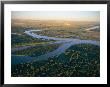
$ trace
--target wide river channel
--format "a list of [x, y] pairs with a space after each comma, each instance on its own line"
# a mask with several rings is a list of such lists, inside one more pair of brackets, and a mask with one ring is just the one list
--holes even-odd
[[[95, 45], [100, 46], [100, 41], [90, 40], [82, 40], [78, 39], [66, 38], [59, 38], [44, 36], [33, 33], [36, 32], [41, 31], [43, 30], [27, 30], [29, 31], [25, 31], [24, 33], [34, 38], [42, 39], [47, 40], [54, 40], [57, 42], [48, 43], [51, 44], [63, 44], [61, 45], [56, 49], [55, 50], [39, 56], [37, 57], [24, 56], [20, 55], [12, 55], [11, 58], [11, 64], [18, 64], [30, 62], [37, 61], [46, 60], [50, 57], [57, 56], [66, 51], [66, 49], [67, 49], [72, 46], [78, 44], [88, 44], [86, 43]], [[12, 51], [17, 51], [29, 48], [30, 47], [32, 46], [26, 46], [24, 47], [12, 49]]]

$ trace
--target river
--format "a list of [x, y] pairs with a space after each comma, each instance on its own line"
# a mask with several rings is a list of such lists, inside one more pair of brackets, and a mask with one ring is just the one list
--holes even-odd
[[[64, 38], [58, 38], [45, 36], [39, 35], [34, 33], [34, 32], [41, 31], [43, 30], [27, 30], [29, 31], [25, 31], [24, 33], [34, 38], [42, 39], [49, 40], [56, 40], [56, 42], [52, 42], [51, 44], [63, 44], [57, 48], [57, 49], [53, 51], [42, 55], [37, 57], [38, 58], [34, 57], [36, 58], [33, 57], [33, 58], [29, 56], [22, 56], [12, 55], [12, 62], [11, 60], [12, 64], [17, 64], [29, 62], [35, 61], [46, 60], [50, 57], [56, 56], [61, 54], [61, 53], [65, 52], [65, 50], [74, 45], [79, 44], [84, 44], [88, 43], [89, 44], [93, 44], [99, 46], [100, 46], [100, 42], [99, 41], [89, 40], [82, 40], [78, 39]], [[19, 49], [22, 50], [22, 48]], [[23, 49], [25, 48], [24, 46]]]

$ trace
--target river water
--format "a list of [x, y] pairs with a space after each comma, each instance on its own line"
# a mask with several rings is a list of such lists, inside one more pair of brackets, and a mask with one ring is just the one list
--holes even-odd
[[53, 51], [42, 55], [37, 57], [38, 58], [34, 57], [36, 58], [33, 57], [33, 58], [29, 56], [22, 56], [12, 55], [12, 62], [11, 60], [12, 64], [17, 64], [29, 62], [35, 61], [46, 60], [50, 57], [53, 57], [59, 55], [64, 52], [65, 52], [65, 50], [74, 45], [79, 44], [88, 44], [86, 43], [95, 45], [100, 46], [100, 42], [99, 41], [89, 40], [82, 40], [78, 39], [64, 38], [57, 38], [53, 37], [43, 36], [36, 34], [34, 34], [34, 32], [41, 31], [43, 30], [27, 30], [29, 31], [25, 31], [24, 33], [34, 38], [42, 39], [49, 40], [56, 40], [56, 42], [52, 42], [51, 44], [63, 44], [57, 48], [57, 49]]

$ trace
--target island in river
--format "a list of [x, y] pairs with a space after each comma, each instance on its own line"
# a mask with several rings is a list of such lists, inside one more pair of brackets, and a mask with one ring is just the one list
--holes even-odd
[[[11, 69], [12, 67], [11, 73], [12, 77], [99, 77], [100, 75], [100, 27], [99, 23], [95, 22], [80, 22], [66, 21], [62, 21], [57, 23], [56, 21], [28, 21], [28, 23], [27, 24], [27, 20], [12, 20], [11, 43], [12, 46], [11, 51]], [[73, 25], [72, 23], [74, 23], [74, 27]], [[38, 24], [36, 25], [33, 24]]]

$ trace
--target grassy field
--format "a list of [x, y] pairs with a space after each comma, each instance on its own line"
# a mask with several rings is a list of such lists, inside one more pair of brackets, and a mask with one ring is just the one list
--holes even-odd
[[43, 45], [33, 47], [31, 48], [26, 49], [14, 52], [12, 53], [15, 55], [22, 55], [27, 56], [36, 57], [47, 53], [56, 49], [61, 45], [59, 44], [54, 44], [50, 45], [42, 46]]
[[43, 40], [35, 38], [33, 38], [25, 34], [17, 35], [12, 34], [11, 37], [11, 48], [19, 47], [24, 46], [28, 46], [39, 45], [46, 44], [51, 42], [55, 42], [53, 40], [47, 41], [48, 40]]
[[40, 34], [39, 35], [52, 37], [61, 38], [68, 38], [79, 39], [92, 40], [99, 40], [100, 38], [100, 33], [95, 31], [90, 31], [80, 30], [74, 31], [76, 30], [65, 30], [67, 29], [61, 30], [55, 30], [54, 28], [51, 30], [46, 30], [37, 32], [33, 32], [36, 34]]
[[[81, 21], [83, 22], [79, 21], [61, 21], [49, 20], [51, 21], [44, 20], [40, 21], [42, 20], [12, 20], [12, 32], [16, 32], [16, 31], [17, 30], [17, 32], [22, 32], [22, 31], [28, 29], [26, 30], [31, 29], [39, 29], [37, 30], [41, 29], [41, 30], [43, 29], [44, 31], [37, 32], [37, 34], [43, 35], [46, 36], [56, 37], [67, 38], [74, 38], [83, 39], [100, 40], [100, 29], [99, 29], [96, 31], [89, 31], [85, 29], [92, 27], [93, 26], [98, 26], [96, 25], [100, 26], [101, 25], [97, 22], [95, 22]], [[17, 28], [21, 28], [20, 29], [15, 29]]]

